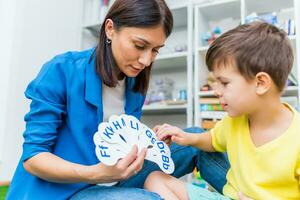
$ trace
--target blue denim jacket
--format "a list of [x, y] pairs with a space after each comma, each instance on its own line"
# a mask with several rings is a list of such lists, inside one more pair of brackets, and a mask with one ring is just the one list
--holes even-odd
[[[95, 63], [94, 49], [81, 52], [69, 52], [55, 57], [44, 65], [38, 75], [29, 85], [25, 92], [26, 97], [31, 99], [30, 112], [25, 116], [26, 128], [24, 135], [23, 153], [13, 178], [7, 198], [9, 200], [23, 199], [34, 200], [52, 200], [67, 199], [76, 192], [90, 186], [84, 183], [76, 184], [60, 184], [45, 181], [26, 172], [23, 167], [23, 162], [41, 152], [50, 152], [68, 161], [85, 165], [92, 165], [99, 162], [95, 154], [95, 146], [93, 142], [93, 136], [97, 129], [99, 123], [103, 121], [102, 88], [102, 83], [101, 79], [96, 72]], [[141, 112], [145, 97], [139, 93], [135, 93], [131, 90], [135, 80], [134, 78], [126, 78], [125, 107], [125, 113], [140, 118]]]

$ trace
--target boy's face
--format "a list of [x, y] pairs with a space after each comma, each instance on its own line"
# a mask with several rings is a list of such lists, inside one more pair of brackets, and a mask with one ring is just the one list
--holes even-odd
[[257, 98], [256, 92], [255, 81], [250, 81], [245, 79], [238, 71], [235, 67], [231, 66], [219, 66], [214, 69], [213, 73], [216, 79], [216, 83], [214, 89], [215, 93], [220, 99], [220, 103], [224, 105], [225, 110], [229, 116], [234, 117], [239, 116], [243, 114], [247, 114], [251, 113], [254, 107], [256, 100], [256, 96]]

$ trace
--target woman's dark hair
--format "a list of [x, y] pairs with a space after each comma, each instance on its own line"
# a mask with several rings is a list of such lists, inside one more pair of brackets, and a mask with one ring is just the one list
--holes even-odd
[[[111, 7], [106, 16], [103, 22], [100, 32], [100, 36], [98, 45], [96, 49], [96, 69], [102, 79], [103, 83], [110, 87], [116, 86], [118, 79], [117, 69], [118, 67], [114, 59], [111, 48], [111, 45], [106, 42], [107, 38], [105, 30], [105, 21], [110, 18], [113, 22], [115, 30], [119, 30], [123, 27], [151, 27], [159, 25], [162, 25], [167, 38], [169, 36], [172, 30], [173, 26], [173, 17], [171, 12], [164, 0], [116, 0]], [[133, 87], [133, 91], [143, 93], [141, 94], [146, 94], [149, 84], [150, 74], [152, 66], [152, 62], [151, 65], [140, 72], [136, 78], [135, 83]]]

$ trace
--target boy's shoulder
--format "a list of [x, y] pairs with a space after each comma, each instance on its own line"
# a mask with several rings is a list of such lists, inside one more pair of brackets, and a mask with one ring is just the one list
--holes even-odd
[[293, 115], [294, 113], [293, 120], [291, 125], [291, 129], [292, 128], [296, 131], [299, 136], [300, 134], [300, 115], [299, 111], [298, 111], [295, 109], [293, 109]]
[[246, 130], [248, 126], [248, 119], [247, 115], [243, 115], [235, 117], [231, 117], [227, 115], [222, 119], [222, 120], [218, 122], [212, 130], [213, 131], [219, 131], [224, 132], [224, 130], [226, 130], [225, 132], [227, 136], [232, 135], [236, 135], [237, 132], [240, 132]]
[[300, 134], [300, 115], [299, 111], [297, 111], [294, 107], [287, 103], [284, 103], [285, 106], [290, 109], [293, 114], [293, 118], [292, 121], [290, 128], [295, 128], [297, 129], [299, 134]]

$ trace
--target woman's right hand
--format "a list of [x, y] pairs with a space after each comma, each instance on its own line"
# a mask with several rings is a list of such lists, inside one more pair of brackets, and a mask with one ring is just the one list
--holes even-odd
[[70, 162], [63, 159], [51, 153], [47, 152], [40, 153], [27, 160], [23, 163], [24, 169], [33, 175], [50, 182], [63, 183], [76, 183], [83, 182], [92, 184], [103, 183], [109, 183], [122, 180], [127, 179], [141, 170], [143, 165], [146, 154], [146, 149], [141, 150], [138, 155], [138, 149], [135, 145], [127, 156], [120, 160], [113, 166], [108, 166], [101, 163], [89, 166]]
[[88, 178], [87, 182], [91, 184], [104, 183], [108, 183], [118, 181], [125, 180], [136, 174], [142, 169], [144, 161], [146, 155], [146, 151], [145, 147], [138, 155], [138, 150], [136, 145], [134, 145], [132, 149], [128, 155], [122, 159], [118, 161], [115, 165], [111, 166], [108, 166], [102, 163], [90, 166], [87, 167], [88, 173]]

